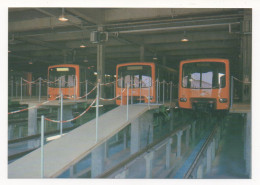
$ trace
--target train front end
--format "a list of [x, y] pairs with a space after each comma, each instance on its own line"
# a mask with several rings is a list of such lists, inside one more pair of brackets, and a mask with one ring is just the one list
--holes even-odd
[[187, 109], [197, 110], [201, 111], [228, 110], [230, 105], [229, 84], [229, 61], [226, 59], [200, 59], [198, 60], [188, 60], [180, 62], [179, 85], [179, 94], [178, 103], [180, 108]]
[[127, 86], [129, 86], [128, 96], [129, 98], [129, 103], [133, 102], [134, 103], [148, 103], [148, 99], [149, 99], [151, 103], [156, 101], [155, 100], [155, 64], [153, 63], [144, 63], [138, 62], [140, 63], [131, 63], [121, 64], [117, 65], [116, 72], [116, 94], [118, 98], [116, 100], [116, 104], [120, 106], [122, 101], [122, 105], [128, 104], [127, 103]]
[[79, 84], [78, 79], [79, 81], [79, 66], [77, 65], [64, 64], [62, 65], [58, 65], [50, 66], [48, 69], [48, 100], [52, 100], [56, 99], [62, 92], [64, 100], [65, 99], [76, 99], [79, 95], [79, 87], [78, 89]]

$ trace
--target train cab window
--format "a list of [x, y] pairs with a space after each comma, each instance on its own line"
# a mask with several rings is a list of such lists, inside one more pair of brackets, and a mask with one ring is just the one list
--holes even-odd
[[209, 89], [222, 88], [226, 86], [225, 69], [225, 65], [224, 63], [216, 62], [199, 62], [195, 63], [189, 63], [183, 64], [182, 77], [182, 85], [184, 88], [205, 89]]
[[62, 88], [67, 87], [73, 87], [74, 85], [75, 72], [75, 68], [69, 67], [59, 67], [55, 68], [50, 68], [49, 71], [49, 81], [52, 82], [56, 82], [54, 83], [50, 83], [49, 86], [51, 87], [55, 87], [59, 88], [59, 77], [61, 80], [61, 86]]
[[118, 83], [118, 87], [127, 87], [127, 84], [133, 84], [131, 85], [135, 88], [139, 88], [141, 83], [141, 87], [145, 88], [151, 86], [151, 66], [145, 65], [133, 65], [129, 66], [125, 66], [119, 67], [118, 72], [118, 79], [119, 79]]

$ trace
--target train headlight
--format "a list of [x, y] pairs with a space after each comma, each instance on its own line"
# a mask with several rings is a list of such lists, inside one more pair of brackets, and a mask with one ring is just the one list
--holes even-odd
[[185, 98], [180, 98], [181, 103], [182, 102], [186, 102], [188, 100]]
[[227, 98], [220, 98], [219, 101], [221, 103], [227, 103], [228, 99], [227, 101]]

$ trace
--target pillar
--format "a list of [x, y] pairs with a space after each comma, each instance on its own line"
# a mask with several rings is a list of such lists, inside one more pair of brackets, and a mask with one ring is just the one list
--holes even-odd
[[[105, 73], [105, 46], [103, 44], [99, 43], [98, 45], [97, 43], [97, 81], [98, 81], [102, 84], [104, 83], [105, 77], [104, 79]], [[100, 86], [100, 97], [104, 97], [104, 86]], [[99, 26], [98, 29], [98, 31], [103, 31], [103, 27]]]
[[207, 165], [206, 169], [207, 173], [209, 173], [211, 169], [212, 157], [211, 159], [212, 155], [212, 144], [210, 144], [207, 149], [206, 156], [207, 163], [206, 167]]
[[131, 124], [131, 140], [130, 153], [133, 154], [139, 151], [140, 147], [140, 125], [139, 118], [135, 119]]
[[246, 114], [246, 118], [245, 129], [244, 128], [245, 132], [245, 143], [244, 141], [245, 145], [244, 148], [245, 152], [244, 153], [244, 157], [246, 165], [246, 173], [249, 177], [250, 179], [251, 177], [251, 148], [252, 150], [251, 145], [251, 112], [250, 112]]
[[163, 56], [162, 64], [165, 66], [166, 66], [167, 60], [166, 61], [166, 56]]
[[105, 156], [105, 145], [103, 144], [99, 146], [93, 150], [92, 149], [91, 156], [91, 177], [94, 178], [102, 174], [104, 170]]
[[186, 131], [186, 148], [190, 147], [189, 146], [190, 140], [190, 130], [191, 126], [189, 125]]
[[123, 149], [125, 150], [127, 147], [127, 127], [126, 127], [123, 132]]
[[146, 162], [146, 174], [145, 178], [151, 178], [152, 176], [153, 163], [154, 151], [152, 151], [148, 152], [144, 157]]
[[13, 138], [14, 129], [14, 125], [13, 124], [9, 124], [11, 125], [8, 125], [8, 140], [12, 140]]
[[120, 179], [125, 179], [128, 173], [128, 169], [124, 169], [124, 170], [115, 176], [115, 178]]
[[171, 137], [168, 141], [168, 143], [166, 145], [166, 169], [169, 169], [170, 167], [171, 152], [171, 149], [172, 139]]
[[[33, 108], [28, 110], [28, 136], [29, 136], [37, 134], [37, 108]], [[32, 141], [28, 141], [28, 149], [31, 149], [36, 147], [37, 141], [36, 143], [33, 139]], [[32, 103], [28, 104], [28, 107], [31, 107], [37, 105], [35, 104], [30, 104]]]
[[69, 170], [70, 174], [70, 178], [73, 178], [76, 173], [76, 171], [75, 173], [76, 169], [74, 165], [70, 167]]
[[181, 158], [181, 137], [183, 133], [183, 131], [179, 131], [177, 134], [177, 158]]
[[173, 109], [170, 109], [170, 131], [174, 130], [173, 129], [174, 123], [174, 113]]
[[106, 142], [105, 140], [104, 146], [105, 144], [104, 148], [105, 146], [105, 158], [106, 160], [109, 156], [109, 141], [111, 140], [107, 140]]
[[[243, 72], [242, 78], [244, 82], [251, 82], [251, 76], [252, 56], [252, 10], [250, 9], [245, 9], [244, 11], [244, 15], [241, 27], [241, 43], [240, 58], [242, 66], [242, 74]], [[250, 101], [251, 95], [251, 84], [247, 83], [243, 83], [242, 86], [242, 101]]]
[[131, 153], [132, 154], [139, 151], [142, 148], [153, 142], [153, 115], [151, 111], [149, 111], [147, 112], [138, 118], [134, 120], [131, 124], [131, 145], [130, 149]]
[[195, 133], [196, 129], [195, 131], [196, 127], [196, 122], [195, 120], [192, 124], [192, 141], [195, 141]]
[[[63, 121], [69, 120], [73, 118], [72, 111], [72, 106], [63, 106]], [[63, 123], [63, 128], [67, 128], [72, 126], [74, 125], [70, 122], [65, 122], [67, 123]], [[58, 114], [57, 119], [60, 120], [60, 107], [58, 107], [58, 112], [57, 112]], [[59, 131], [60, 127], [60, 123], [57, 124], [57, 128]]]
[[203, 177], [203, 164], [202, 164], [198, 167], [197, 172], [197, 179], [202, 179]]
[[212, 157], [211, 155], [212, 162], [215, 158], [216, 145], [215, 138], [213, 138], [212, 145]]
[[144, 62], [145, 60], [145, 50], [144, 45], [141, 45], [140, 48], [140, 62]]

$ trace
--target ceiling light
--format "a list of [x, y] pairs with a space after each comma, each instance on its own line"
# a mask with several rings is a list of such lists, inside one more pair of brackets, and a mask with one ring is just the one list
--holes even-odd
[[186, 31], [184, 31], [184, 34], [182, 40], [181, 38], [181, 42], [188, 42], [189, 40], [186, 35]]
[[156, 53], [155, 53], [153, 57], [153, 60], [157, 60], [158, 59]]
[[63, 15], [59, 16], [59, 21], [65, 22], [68, 21], [68, 18], [65, 17], [64, 14], [65, 11], [63, 7], [62, 9], [62, 14]]
[[80, 46], [80, 48], [85, 48], [86, 46], [82, 43]]

